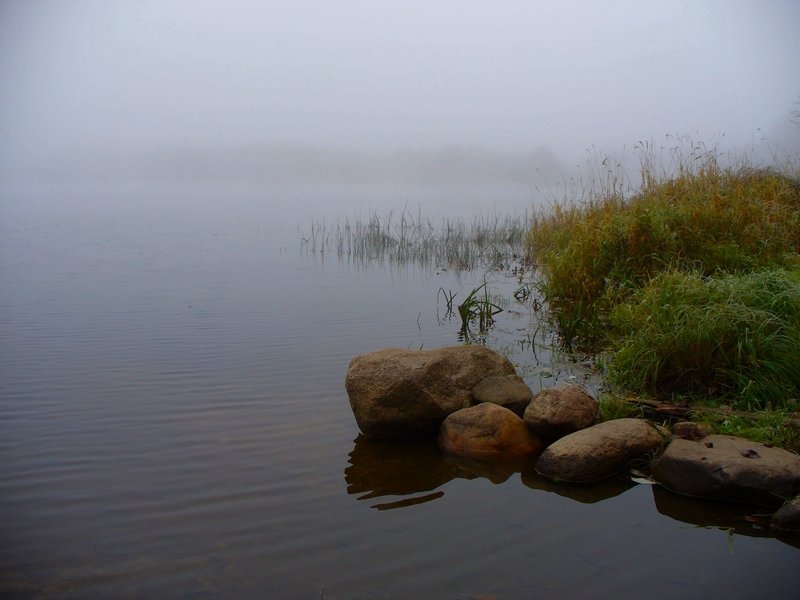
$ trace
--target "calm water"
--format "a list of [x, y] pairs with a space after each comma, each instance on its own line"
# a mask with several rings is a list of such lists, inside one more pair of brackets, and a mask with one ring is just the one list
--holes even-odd
[[[356, 354], [387, 346], [432, 348], [457, 343], [458, 324], [437, 319], [437, 292], [440, 287], [465, 295], [485, 274], [456, 274], [410, 266], [357, 265], [301, 251], [299, 233], [312, 219], [416, 205], [433, 218], [446, 213], [469, 220], [478, 210], [519, 210], [530, 202], [527, 190], [379, 189], [340, 190], [278, 188], [73, 185], [47, 188], [3, 189], [0, 204], [0, 593], [5, 597], [240, 597], [293, 599], [452, 598], [764, 597], [794, 599], [800, 579], [800, 550], [788, 542], [770, 538], [744, 520], [745, 510], [688, 500], [622, 480], [587, 489], [553, 486], [531, 475], [443, 457], [430, 444], [377, 444], [359, 439], [343, 385], [347, 364]], [[534, 317], [524, 307], [511, 304], [488, 343], [511, 354], [532, 387], [583, 374], [575, 364], [551, 365], [543, 350], [516, 343]], [[509, 291], [515, 282], [490, 273], [492, 289]]]

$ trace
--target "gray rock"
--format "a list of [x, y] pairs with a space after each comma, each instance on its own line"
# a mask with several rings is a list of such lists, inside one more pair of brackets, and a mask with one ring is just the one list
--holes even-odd
[[482, 403], [476, 406], [459, 410], [449, 415], [441, 425], [438, 441], [441, 448], [447, 452], [463, 456], [482, 459], [511, 461], [532, 455], [542, 449], [543, 444], [528, 428], [522, 419], [511, 410], [491, 403]]
[[563, 437], [545, 449], [536, 465], [536, 470], [539, 474], [552, 480], [576, 483], [589, 483], [601, 480], [620, 472], [633, 460], [641, 458], [646, 459], [663, 445], [664, 437], [648, 422], [640, 419], [626, 418], [604, 422]]
[[664, 487], [674, 492], [690, 496], [773, 506], [800, 493], [800, 456], [779, 448], [774, 448], [736, 436], [712, 435], [697, 441], [674, 439], [654, 466], [653, 477]]
[[351, 362], [346, 376], [345, 385], [357, 424], [364, 435], [373, 438], [401, 438], [436, 434], [443, 419], [448, 415], [472, 404], [472, 389], [486, 377], [514, 374], [514, 367], [508, 359], [497, 353], [480, 345], [449, 347], [433, 350], [384, 349], [355, 357]]
[[772, 517], [770, 523], [771, 528], [781, 532], [795, 534], [800, 533], [800, 495], [784, 504]]
[[504, 376], [494, 376], [483, 379], [472, 391], [474, 404], [485, 402], [496, 404], [512, 410], [516, 414], [521, 417], [533, 396], [532, 392], [523, 379], [516, 375], [508, 375]]
[[575, 385], [571, 385], [561, 389], [547, 389], [534, 396], [524, 412], [524, 419], [533, 432], [546, 440], [555, 440], [564, 436], [588, 427], [595, 423], [599, 410], [599, 403], [588, 395], [582, 387]]

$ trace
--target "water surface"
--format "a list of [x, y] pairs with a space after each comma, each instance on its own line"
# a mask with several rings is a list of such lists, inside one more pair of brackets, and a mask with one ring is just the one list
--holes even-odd
[[[312, 219], [412, 206], [438, 220], [443, 214], [468, 219], [481, 210], [522, 210], [530, 203], [530, 190], [256, 188], [128, 184], [3, 188], [0, 210], [0, 594], [11, 597], [452, 598], [750, 597], [795, 598], [800, 552], [790, 541], [773, 539], [744, 519], [747, 510], [690, 501], [621, 479], [589, 489], [553, 485], [527, 473], [442, 456], [428, 443], [384, 445], [359, 438], [342, 382], [352, 356], [382, 347], [434, 348], [458, 342], [458, 325], [436, 314], [439, 287], [464, 295], [487, 276], [493, 289], [509, 291], [516, 283], [500, 273], [463, 273], [405, 265], [358, 264], [302, 249], [299, 236]], [[510, 354], [533, 389], [583, 374], [579, 365], [556, 363], [521, 342], [536, 315], [512, 302], [487, 343]]]

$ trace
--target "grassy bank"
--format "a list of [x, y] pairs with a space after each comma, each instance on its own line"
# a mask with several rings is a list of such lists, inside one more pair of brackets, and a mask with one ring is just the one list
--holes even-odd
[[[779, 171], [742, 164], [723, 167], [712, 152], [686, 160], [677, 160], [671, 173], [656, 173], [652, 158], [643, 159], [641, 187], [631, 197], [623, 197], [617, 185], [590, 194], [581, 202], [563, 203], [535, 217], [528, 241], [532, 259], [538, 263], [544, 276], [543, 290], [565, 345], [606, 353], [609, 381], [624, 391], [685, 400], [714, 407], [727, 406], [745, 412], [794, 411], [800, 392], [800, 196], [797, 166]], [[715, 426], [722, 430], [736, 420], [728, 416]]]

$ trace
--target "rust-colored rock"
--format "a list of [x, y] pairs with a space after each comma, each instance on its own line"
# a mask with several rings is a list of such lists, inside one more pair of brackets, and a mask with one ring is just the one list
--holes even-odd
[[543, 444], [528, 428], [522, 419], [511, 410], [491, 403], [482, 403], [478, 405], [457, 411], [448, 416], [442, 423], [438, 440], [441, 448], [450, 453], [481, 459], [496, 460], [514, 460], [534, 454], [542, 448]]
[[551, 441], [593, 425], [597, 419], [599, 408], [597, 401], [587, 394], [581, 386], [570, 385], [560, 389], [550, 389], [544, 390], [534, 396], [524, 412], [524, 420], [531, 430], [543, 439]]
[[604, 422], [568, 435], [553, 443], [542, 453], [536, 465], [536, 470], [539, 474], [552, 480], [576, 483], [590, 483], [604, 479], [622, 471], [628, 463], [637, 458], [646, 459], [663, 445], [664, 437], [649, 422], [639, 419], [627, 418]]
[[351, 362], [346, 376], [345, 385], [357, 424], [364, 435], [373, 438], [396, 438], [435, 435], [443, 419], [454, 411], [470, 406], [472, 402], [472, 389], [486, 377], [515, 374], [513, 364], [505, 357], [483, 346], [471, 345], [449, 347], [433, 350], [383, 349], [355, 357]]
[[516, 375], [486, 377], [472, 390], [473, 398], [473, 404], [478, 404], [482, 402], [487, 402], [499, 405], [509, 409], [521, 417], [533, 396], [532, 392], [522, 378]]
[[664, 487], [674, 492], [690, 496], [773, 506], [800, 493], [800, 456], [783, 449], [771, 447], [736, 436], [710, 435], [699, 441], [676, 439], [672, 441], [654, 466], [653, 477]]

